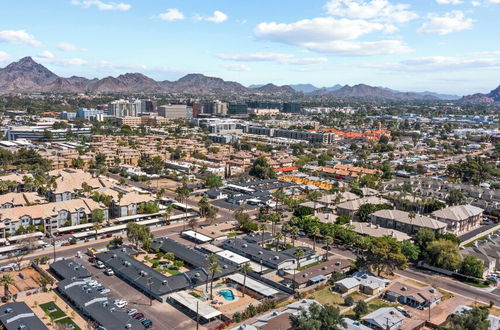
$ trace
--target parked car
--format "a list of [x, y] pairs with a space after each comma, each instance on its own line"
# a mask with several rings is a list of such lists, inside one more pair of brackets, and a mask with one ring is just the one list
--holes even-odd
[[152, 322], [151, 320], [147, 319], [146, 319], [141, 322], [146, 329], [149, 328], [151, 328], [153, 323]]
[[109, 276], [115, 275], [114, 274], [114, 273], [113, 269], [109, 268], [104, 272], [104, 273]]
[[134, 309], [128, 309], [127, 312], [128, 315], [133, 315], [138, 313], [138, 310], [133, 308]]
[[106, 266], [100, 261], [99, 260], [96, 264], [96, 267], [99, 269], [104, 269]]
[[122, 308], [128, 305], [128, 302], [122, 299], [117, 299], [113, 301], [114, 305], [119, 308]]
[[413, 317], [412, 316], [412, 313], [404, 308], [400, 306], [398, 306], [395, 308], [405, 316], [409, 318]]
[[145, 316], [144, 315], [143, 313], [136, 313], [135, 315], [134, 313], [132, 317], [135, 319], [139, 319]]
[[105, 294], [109, 293], [110, 291], [110, 289], [106, 288], [103, 289], [99, 291], [99, 292], [104, 295]]

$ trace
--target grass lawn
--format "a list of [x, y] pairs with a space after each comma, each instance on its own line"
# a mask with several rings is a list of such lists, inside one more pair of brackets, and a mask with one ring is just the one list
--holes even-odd
[[355, 301], [360, 300], [364, 300], [370, 297], [362, 293], [358, 292], [354, 292], [348, 295], [351, 296]]
[[81, 330], [81, 328], [76, 325], [69, 317], [65, 317], [55, 322], [57, 324], [62, 324], [70, 326], [72, 325], [74, 325], [70, 328], [76, 330]]
[[372, 311], [386, 307], [395, 307], [401, 305], [397, 303], [393, 303], [383, 300], [379, 298], [376, 298], [368, 302], [368, 306], [371, 312]]
[[468, 285], [480, 288], [486, 288], [490, 286], [483, 283], [478, 283], [474, 282], [464, 281], [463, 283], [467, 284]]
[[172, 275], [176, 275], [180, 273], [180, 271], [176, 269], [171, 269], [169, 268], [164, 270]]
[[[49, 317], [53, 320], [61, 318], [67, 315], [54, 303], [56, 302], [48, 302], [50, 303], [41, 304], [40, 306]], [[50, 311], [48, 310], [52, 308], [55, 308], [56, 310], [52, 312], [48, 312]]]
[[228, 233], [227, 237], [230, 238], [235, 237], [239, 235], [239, 233], [235, 232], [232, 232]]
[[310, 294], [311, 299], [316, 299], [316, 300], [323, 305], [330, 304], [338, 307], [342, 306], [344, 302], [344, 298], [339, 294], [331, 291], [330, 286], [327, 286]]
[[319, 264], [323, 262], [324, 261], [318, 261], [311, 263], [304, 266], [299, 267], [298, 270], [300, 271], [314, 266]]
[[454, 295], [448, 291], [440, 289], [437, 290], [443, 295], [442, 300], [443, 301], [445, 301], [446, 300], [454, 297]]

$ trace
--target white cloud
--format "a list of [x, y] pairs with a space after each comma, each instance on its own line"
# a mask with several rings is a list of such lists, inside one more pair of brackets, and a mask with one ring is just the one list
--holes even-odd
[[185, 19], [185, 17], [183, 13], [179, 10], [175, 8], [169, 8], [163, 13], [159, 15], [159, 18], [166, 21], [176, 21]]
[[404, 4], [392, 4], [387, 0], [373, 0], [369, 1], [361, 0], [330, 0], [326, 5], [327, 13], [334, 16], [344, 17], [356, 19], [369, 19], [383, 22], [398, 23], [404, 23], [418, 18], [418, 14], [409, 10], [410, 5]]
[[127, 11], [131, 8], [130, 4], [123, 3], [109, 2], [105, 2], [98, 0], [72, 0], [70, 4], [84, 8], [89, 8], [93, 6], [95, 6], [98, 10], [107, 11], [112, 10], [123, 11]]
[[38, 54], [38, 58], [48, 59], [52, 59], [55, 58], [54, 54], [49, 51], [45, 50], [47, 51], [43, 51], [42, 53]]
[[0, 62], [5, 62], [9, 60], [10, 60], [10, 55], [7, 53], [3, 51], [0, 51]]
[[228, 19], [228, 15], [218, 10], [215, 10], [212, 15], [212, 16], [205, 18], [206, 21], [208, 21], [216, 23], [220, 23], [224, 22]]
[[481, 2], [479, 1], [471, 1], [471, 5], [474, 7], [478, 7], [481, 6]]
[[488, 0], [489, 3], [498, 4], [500, 3], [500, 0]]
[[299, 58], [292, 54], [280, 53], [270, 53], [258, 52], [260, 53], [242, 54], [220, 54], [216, 56], [219, 58], [225, 60], [229, 60], [245, 62], [274, 62], [282, 64], [288, 64], [301, 65], [323, 63], [328, 61], [328, 59], [323, 57], [317, 57]]
[[38, 46], [42, 44], [37, 40], [36, 40], [34, 36], [28, 33], [24, 30], [2, 30], [4, 31], [0, 31], [0, 42], [14, 43], [19, 44], [27, 44], [33, 46]]
[[322, 42], [323, 43], [315, 42], [308, 42], [303, 44], [304, 47], [316, 52], [335, 55], [348, 56], [365, 56], [380, 55], [395, 54], [408, 53], [414, 50], [399, 40], [390, 40], [368, 41], [348, 41], [338, 40], [340, 41]]
[[365, 67], [376, 68], [388, 71], [428, 72], [444, 71], [448, 72], [455, 71], [471, 70], [490, 69], [500, 69], [500, 56], [490, 56], [480, 57], [467, 54], [468, 55], [456, 56], [435, 56], [416, 58], [406, 60], [395, 63], [381, 64], [374, 65], [368, 64], [362, 65]]
[[472, 19], [466, 17], [462, 11], [456, 10], [445, 14], [441, 16], [432, 13], [427, 16], [428, 21], [423, 23], [418, 30], [419, 33], [434, 34], [445, 35], [454, 32], [465, 30], [472, 29], [475, 21]]
[[73, 66], [80, 66], [84, 65], [88, 63], [86, 60], [78, 58], [57, 58], [52, 52], [48, 51], [44, 51], [36, 56], [35, 55], [35, 60], [45, 64], [50, 64], [58, 66], [68, 67]]
[[461, 0], [437, 0], [435, 1], [439, 4], [452, 4], [454, 5], [461, 4], [464, 2]]
[[385, 31], [386, 25], [379, 23], [375, 23], [362, 20], [338, 19], [330, 17], [319, 17], [321, 18], [306, 19], [291, 23], [278, 23], [274, 22], [266, 23], [260, 23], [254, 30], [254, 34], [259, 38], [290, 44], [299, 45], [306, 42], [320, 42], [336, 40], [351, 40], [376, 31]]
[[63, 51], [71, 52], [72, 51], [81, 51], [85, 50], [85, 49], [77, 47], [76, 45], [70, 43], [64, 42], [62, 42], [57, 45], [57, 48]]
[[251, 71], [251, 69], [248, 65], [239, 63], [241, 64], [235, 64], [224, 66], [225, 69], [230, 71], [234, 71], [245, 72]]

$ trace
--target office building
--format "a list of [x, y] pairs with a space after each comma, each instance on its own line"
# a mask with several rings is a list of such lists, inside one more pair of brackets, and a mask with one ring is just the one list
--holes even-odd
[[230, 103], [228, 107], [228, 111], [227, 111], [229, 115], [247, 115], [248, 113], [248, 105], [245, 103]]
[[156, 112], [157, 110], [157, 102], [153, 100], [148, 99], [146, 100], [140, 100], [140, 106], [139, 113], [145, 113]]
[[118, 100], [109, 103], [108, 108], [108, 115], [119, 118], [124, 117], [137, 117], [141, 106], [141, 101], [132, 101], [122, 100]]
[[301, 107], [300, 103], [292, 102], [285, 102], [287, 103], [283, 103], [282, 112], [285, 113], [300, 113], [301, 111]]
[[189, 106], [180, 104], [182, 105], [163, 105], [158, 107], [158, 115], [169, 119], [189, 119], [193, 117], [193, 108]]
[[104, 112], [105, 111], [91, 108], [90, 109], [86, 108], [79, 108], [76, 113], [76, 117], [78, 118], [82, 118], [89, 121], [102, 121], [104, 118]]

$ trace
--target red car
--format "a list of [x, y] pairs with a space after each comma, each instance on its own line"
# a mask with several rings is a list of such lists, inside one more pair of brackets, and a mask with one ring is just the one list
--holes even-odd
[[137, 313], [133, 315], [134, 320], [135, 319], [138, 319], [144, 317], [144, 314], [142, 313]]

